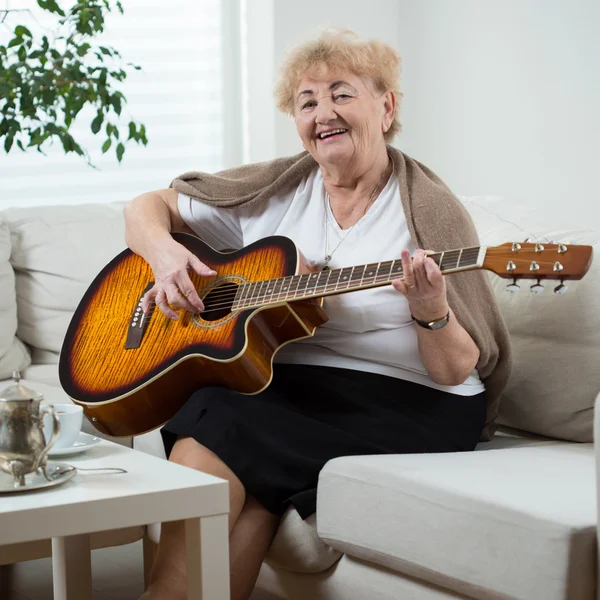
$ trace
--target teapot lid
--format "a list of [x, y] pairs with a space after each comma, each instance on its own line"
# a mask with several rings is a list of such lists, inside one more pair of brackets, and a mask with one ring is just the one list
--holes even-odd
[[19, 371], [15, 370], [12, 377], [13, 383], [8, 386], [1, 391], [0, 392], [0, 401], [23, 401], [34, 400], [38, 401], [43, 399], [43, 395], [21, 384], [21, 376]]

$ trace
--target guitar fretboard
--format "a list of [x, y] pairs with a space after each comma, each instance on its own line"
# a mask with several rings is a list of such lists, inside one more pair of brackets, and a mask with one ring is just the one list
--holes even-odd
[[[291, 301], [312, 298], [381, 286], [403, 277], [403, 271], [401, 259], [396, 260], [322, 271], [313, 273], [259, 281], [240, 285], [237, 290], [232, 309], [239, 310], [273, 304], [283, 301]], [[478, 246], [447, 251], [429, 255], [436, 263], [444, 274], [453, 272], [480, 268], [483, 263], [486, 247]]]

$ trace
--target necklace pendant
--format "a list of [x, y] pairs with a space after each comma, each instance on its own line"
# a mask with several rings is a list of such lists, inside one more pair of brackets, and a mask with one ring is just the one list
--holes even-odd
[[331, 255], [326, 255], [325, 258], [325, 265], [327, 265], [330, 261], [332, 257]]

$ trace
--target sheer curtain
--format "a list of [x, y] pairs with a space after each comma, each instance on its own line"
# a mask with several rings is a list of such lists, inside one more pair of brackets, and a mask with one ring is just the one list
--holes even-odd
[[[0, 146], [0, 207], [125, 201], [143, 192], [167, 187], [175, 176], [189, 170], [215, 171], [241, 160], [242, 130], [237, 125], [238, 101], [240, 97], [238, 0], [137, 0], [123, 2], [125, 14], [115, 12], [108, 16], [101, 43], [116, 48], [126, 61], [141, 65], [142, 71], [130, 70], [127, 80], [114, 86], [128, 98], [120, 122], [123, 126], [120, 135], [127, 137], [127, 124], [131, 118], [146, 125], [148, 145], [144, 147], [129, 142], [121, 165], [117, 160], [112, 147], [105, 156], [99, 151], [106, 136], [91, 134], [90, 123], [95, 111], [82, 112], [72, 129], [75, 139], [89, 151], [97, 170], [89, 167], [83, 159], [73, 154], [65, 155], [59, 141], [46, 150], [46, 157], [31, 149], [24, 153], [15, 147], [8, 156]], [[12, 1], [8, 8], [31, 8], [31, 13], [9, 13], [0, 31], [0, 39], [4, 45], [12, 38], [10, 31], [16, 24], [24, 24], [35, 34], [49, 34], [52, 17], [39, 9], [34, 1]], [[0, 0], [0, 9], [7, 9], [6, 0]]]

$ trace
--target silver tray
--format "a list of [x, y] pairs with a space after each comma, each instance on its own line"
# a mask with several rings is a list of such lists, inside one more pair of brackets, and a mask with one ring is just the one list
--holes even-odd
[[13, 476], [0, 470], [0, 494], [7, 493], [20, 493], [60, 485], [72, 479], [77, 474], [77, 469], [74, 467], [65, 463], [47, 461], [47, 471], [50, 481], [40, 474], [32, 473], [25, 476], [26, 482], [26, 486], [15, 487]]

